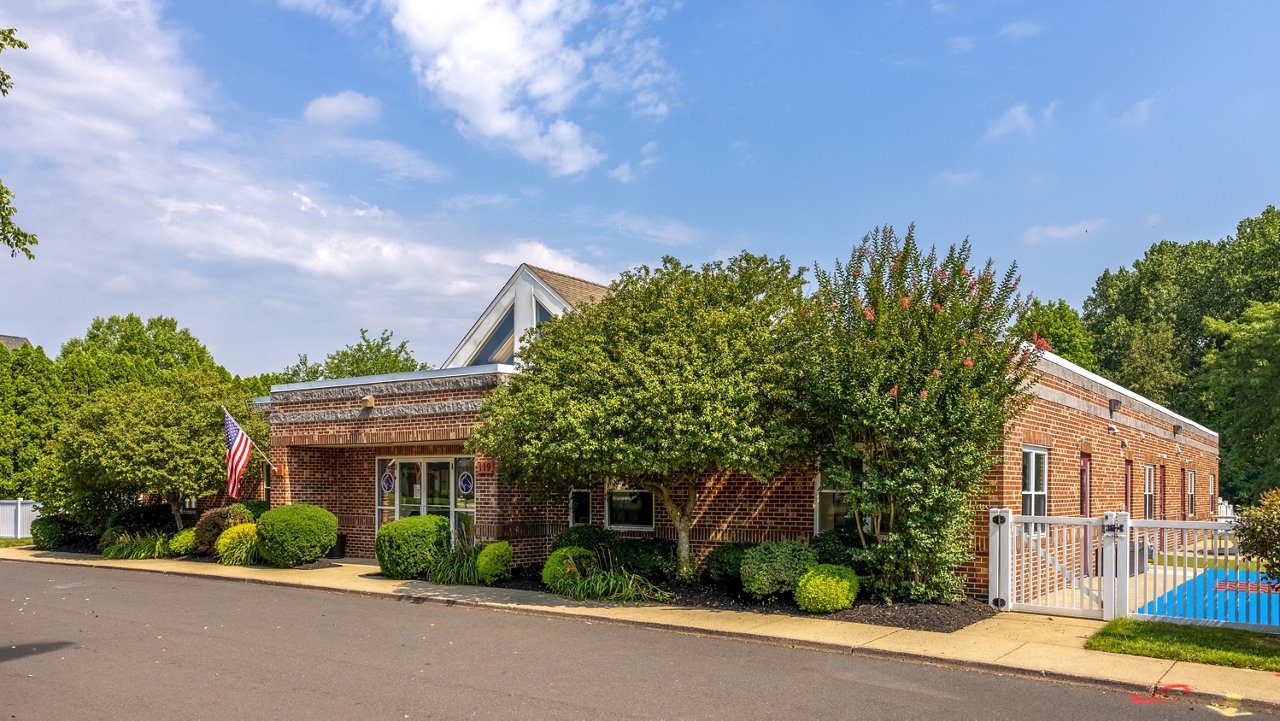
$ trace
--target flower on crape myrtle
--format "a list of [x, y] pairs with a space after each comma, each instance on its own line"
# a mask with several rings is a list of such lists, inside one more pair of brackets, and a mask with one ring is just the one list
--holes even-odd
[[904, 296], [901, 300], [901, 305], [903, 309], [909, 309], [911, 304], [911, 300], [909, 296]]
[[870, 321], [874, 321], [875, 315], [873, 309], [869, 307], [863, 309], [863, 314], [866, 319]]
[[834, 302], [833, 302], [829, 304], [829, 309], [833, 311], [838, 309], [838, 304]]
[[968, 368], [973, 368], [973, 361], [971, 357], [966, 357], [963, 361], [963, 365]]
[[940, 369], [935, 368], [932, 372], [933, 377], [938, 377], [942, 375]]
[[898, 394], [898, 387], [896, 384], [888, 391], [891, 396], [896, 398]]
[[946, 270], [940, 270], [938, 274], [939, 281], [946, 282], [948, 278], [948, 274]]
[[941, 311], [942, 307], [940, 303], [935, 303], [932, 308], [936, 311]]
[[923, 398], [921, 399], [927, 398], [927, 390], [923, 389], [920, 392], [920, 398]]
[[960, 338], [957, 340], [957, 344], [962, 346], [965, 345], [965, 340], [964, 338]]

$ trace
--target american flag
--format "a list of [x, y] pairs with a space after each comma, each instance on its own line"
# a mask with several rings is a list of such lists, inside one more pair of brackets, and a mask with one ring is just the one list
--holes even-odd
[[226, 455], [227, 481], [228, 494], [233, 498], [238, 498], [241, 478], [252, 453], [253, 443], [233, 419], [225, 409], [223, 409], [227, 451]]

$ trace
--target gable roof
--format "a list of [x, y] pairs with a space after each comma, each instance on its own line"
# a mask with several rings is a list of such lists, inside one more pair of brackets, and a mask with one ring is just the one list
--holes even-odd
[[609, 292], [608, 287], [583, 279], [535, 266], [525, 264], [532, 272], [540, 278], [571, 307], [587, 302], [596, 302]]
[[8, 350], [14, 350], [25, 345], [30, 345], [29, 340], [25, 337], [5, 335], [0, 335], [0, 341]]

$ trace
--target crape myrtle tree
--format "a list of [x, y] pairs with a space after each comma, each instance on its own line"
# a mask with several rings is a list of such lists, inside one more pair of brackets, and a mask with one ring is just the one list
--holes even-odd
[[520, 373], [486, 398], [469, 449], [501, 460], [503, 474], [543, 500], [564, 500], [571, 489], [595, 482], [651, 491], [676, 531], [680, 574], [689, 578], [697, 569], [690, 548], [690, 532], [701, 485], [714, 475], [740, 471], [766, 483], [794, 461], [804, 444], [805, 428], [795, 420], [795, 328], [803, 302], [803, 269], [793, 270], [788, 261], [744, 253], [730, 260], [693, 267], [668, 256], [656, 270], [641, 266], [622, 275], [598, 304], [584, 305], [537, 327], [519, 355]]
[[817, 289], [808, 315], [804, 394], [824, 487], [846, 490], [856, 554], [871, 568], [873, 591], [884, 598], [913, 601], [959, 599], [963, 582], [955, 569], [968, 558], [973, 529], [973, 505], [1010, 419], [1026, 405], [1023, 390], [1046, 343], [1029, 343], [1005, 331], [1027, 306], [1017, 292], [1016, 267], [998, 275], [990, 260], [980, 269], [970, 266], [971, 250], [967, 240], [939, 257], [934, 249], [923, 253], [910, 229], [903, 239], [889, 226], [872, 232], [855, 248], [848, 262], [816, 273]]
[[[101, 513], [135, 502], [141, 494], [152, 493], [167, 500], [178, 528], [183, 527], [180, 512], [183, 498], [211, 496], [225, 487], [225, 440], [222, 407], [226, 407], [252, 439], [265, 439], [268, 435], [265, 418], [250, 408], [250, 400], [233, 377], [218, 365], [197, 365], [178, 368], [151, 383], [126, 382], [103, 389], [72, 413], [60, 433], [58, 447], [68, 498], [95, 498]], [[89, 509], [81, 509], [81, 515], [93, 516]]]

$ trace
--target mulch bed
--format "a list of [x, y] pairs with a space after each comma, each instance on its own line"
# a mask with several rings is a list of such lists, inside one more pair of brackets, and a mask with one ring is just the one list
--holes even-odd
[[[948, 633], [956, 631], [995, 615], [996, 611], [987, 605], [971, 599], [950, 603], [908, 603], [890, 604], [869, 600], [858, 600], [851, 609], [829, 614], [812, 614], [801, 610], [789, 598], [762, 602], [742, 593], [711, 585], [664, 582], [656, 585], [673, 594], [673, 604], [688, 607], [787, 615]], [[541, 582], [538, 569], [515, 569], [512, 579], [494, 584], [499, 587], [536, 591], [548, 591]]]

